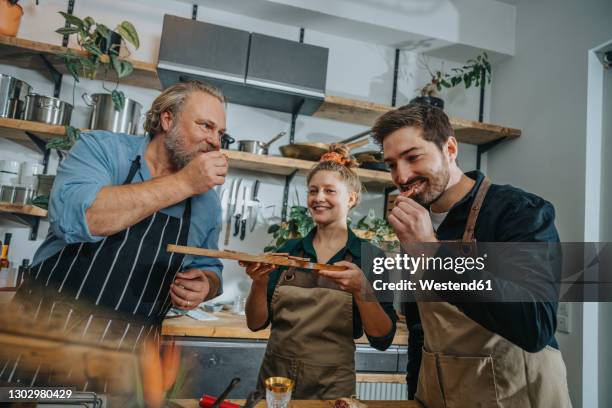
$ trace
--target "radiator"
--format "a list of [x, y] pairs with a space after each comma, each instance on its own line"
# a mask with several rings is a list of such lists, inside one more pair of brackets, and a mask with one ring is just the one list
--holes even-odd
[[357, 382], [357, 395], [360, 400], [407, 400], [407, 386], [403, 383], [384, 383], [362, 382]]

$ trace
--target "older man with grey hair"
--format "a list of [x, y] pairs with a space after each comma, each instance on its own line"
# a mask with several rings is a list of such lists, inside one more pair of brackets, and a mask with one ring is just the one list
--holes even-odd
[[[220, 151], [220, 139], [226, 128], [225, 100], [219, 90], [192, 80], [172, 86], [158, 96], [147, 114], [145, 125], [148, 138], [96, 130], [82, 133], [68, 156], [59, 166], [50, 199], [49, 217], [50, 227], [49, 234], [35, 255], [29, 276], [18, 292], [16, 301], [33, 320], [53, 320], [79, 338], [95, 342], [111, 341], [121, 347], [135, 349], [145, 338], [159, 339], [161, 321], [171, 306], [189, 310], [220, 293], [222, 264], [218, 259], [182, 255], [165, 251], [168, 243], [216, 249], [221, 226], [219, 199], [213, 188], [224, 183], [228, 168], [227, 160]], [[0, 380], [37, 385], [37, 377], [20, 376], [19, 361], [10, 361]]]

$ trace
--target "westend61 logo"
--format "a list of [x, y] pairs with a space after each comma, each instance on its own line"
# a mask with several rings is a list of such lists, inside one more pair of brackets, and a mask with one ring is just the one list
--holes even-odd
[[485, 267], [485, 261], [487, 254], [477, 257], [472, 257], [466, 256], [462, 257], [456, 256], [425, 256], [425, 254], [416, 257], [403, 253], [405, 254], [398, 254], [394, 257], [375, 257], [373, 260], [373, 273], [377, 274], [381, 274], [387, 271], [395, 270], [408, 272], [412, 275], [420, 270], [439, 271], [452, 271], [460, 275], [466, 272], [475, 271], [482, 271]]

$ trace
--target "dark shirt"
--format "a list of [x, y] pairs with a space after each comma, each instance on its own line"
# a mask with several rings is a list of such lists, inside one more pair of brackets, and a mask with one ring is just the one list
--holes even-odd
[[[555, 212], [553, 206], [542, 198], [509, 185], [500, 185], [492, 184], [487, 194], [479, 214], [475, 228], [475, 239], [481, 242], [559, 242], [559, 237], [554, 224]], [[557, 302], [496, 302], [483, 303], [451, 302], [468, 317], [489, 330], [505, 338], [528, 352], [536, 352], [548, 345], [558, 349], [558, 345], [554, 335], [557, 323], [556, 318]], [[470, 210], [477, 191], [484, 177], [482, 173], [475, 171], [465, 174], [477, 182], [468, 194], [453, 206], [436, 232], [439, 240], [457, 240], [462, 238]], [[407, 378], [411, 396], [415, 392], [417, 382], [424, 336], [418, 312], [418, 303], [409, 302], [402, 305], [410, 335], [409, 342]]]
[[[352, 262], [364, 270], [366, 277], [371, 281], [372, 276], [368, 276], [368, 271], [372, 269], [362, 267], [362, 245], [367, 247], [368, 254], [373, 253], [381, 257], [385, 256], [383, 251], [366, 241], [358, 237], [349, 228], [348, 233], [348, 238], [346, 246], [333, 256], [327, 263], [330, 264], [344, 260], [348, 250], [352, 257]], [[313, 262], [317, 262], [317, 256], [313, 244], [316, 228], [305, 237], [301, 239], [289, 240], [279, 247], [275, 252], [288, 253], [293, 256], [301, 256], [309, 259]], [[392, 327], [388, 334], [383, 336], [377, 337], [366, 335], [371, 346], [379, 350], [386, 350], [391, 344], [395, 335], [397, 316], [392, 302], [380, 302], [381, 306], [392, 322]], [[269, 315], [268, 321], [262, 328], [266, 327], [271, 321], [274, 328], [272, 311], [270, 305], [271, 299], [281, 274], [287, 267], [280, 267], [271, 272], [269, 278], [267, 295]], [[361, 337], [364, 333], [361, 317], [355, 301], [353, 299], [353, 337], [356, 339]]]

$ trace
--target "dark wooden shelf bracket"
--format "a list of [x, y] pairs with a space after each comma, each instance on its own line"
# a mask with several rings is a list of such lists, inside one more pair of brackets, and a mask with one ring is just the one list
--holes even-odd
[[481, 165], [481, 158], [482, 154], [483, 154], [492, 149], [492, 148], [505, 141], [509, 138], [505, 137], [487, 143], [481, 144], [477, 146], [477, 154], [476, 169], [480, 171]]
[[40, 221], [40, 217], [25, 214], [7, 213], [2, 213], [2, 216], [11, 219], [16, 222], [20, 224], [30, 228], [30, 232], [29, 239], [33, 241], [37, 239], [37, 237]]

